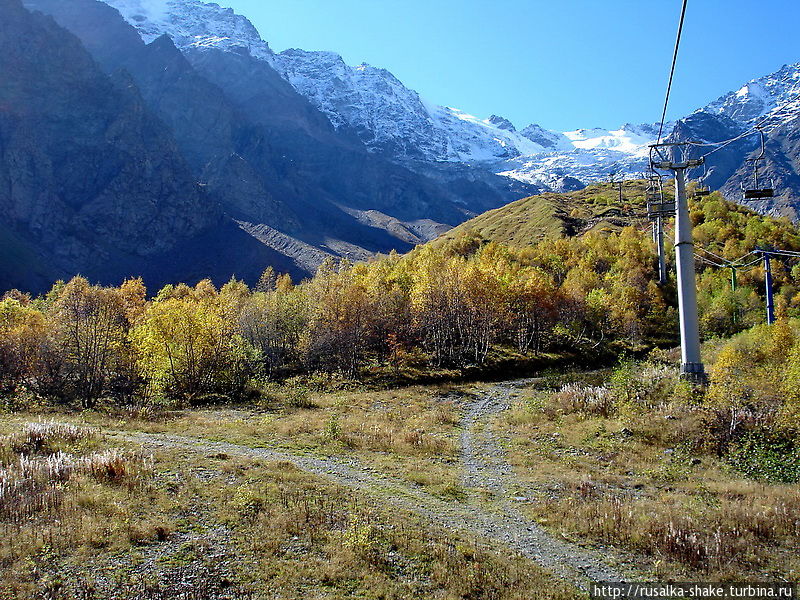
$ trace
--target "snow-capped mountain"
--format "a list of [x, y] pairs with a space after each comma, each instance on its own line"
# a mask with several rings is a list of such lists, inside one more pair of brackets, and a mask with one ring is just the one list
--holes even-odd
[[389, 71], [366, 64], [349, 67], [338, 54], [330, 52], [314, 52], [292, 49], [276, 55], [275, 66], [297, 90], [328, 116], [335, 126], [352, 128], [371, 150], [388, 154], [399, 159], [477, 163], [502, 160], [513, 157], [545, 151], [545, 147], [521, 134], [505, 119], [498, 117], [482, 120], [457, 109], [432, 105], [421, 98], [418, 93], [406, 87]]
[[217, 4], [200, 2], [195, 0], [102, 0], [118, 10], [127, 21], [137, 29], [145, 42], [149, 43], [164, 34], [168, 34], [178, 48], [216, 48], [229, 51], [239, 51], [245, 48], [253, 57], [271, 62], [274, 54], [257, 30], [247, 18]]
[[581, 129], [560, 134], [559, 144], [547, 152], [516, 157], [494, 166], [495, 172], [519, 181], [546, 187], [558, 191], [568, 190], [594, 181], [625, 177], [639, 177], [648, 170], [649, 146], [658, 138], [658, 125], [637, 125], [627, 124], [616, 130], [606, 130], [601, 128]]
[[395, 78], [389, 71], [363, 64], [354, 67], [347, 65], [339, 55], [332, 52], [309, 52], [293, 49], [275, 55], [248, 20], [227, 8], [194, 0], [104, 0], [116, 9], [136, 28], [147, 43], [166, 33], [179, 48], [213, 48], [236, 53], [245, 48], [253, 57], [267, 61], [331, 120], [335, 127], [348, 127], [356, 132], [369, 149], [401, 159], [474, 163], [495, 162], [514, 157], [547, 151], [547, 147], [506, 126], [501, 118], [497, 125], [489, 119], [483, 120], [456, 109], [429, 104]]
[[800, 64], [786, 65], [776, 72], [748, 82], [737, 91], [728, 93], [700, 110], [713, 114], [721, 114], [741, 123], [751, 125], [766, 120], [765, 129], [773, 128], [800, 113]]
[[[422, 163], [465, 165], [527, 184], [556, 189], [570, 188], [613, 176], [640, 176], [648, 167], [648, 146], [659, 136], [656, 125], [625, 125], [617, 129], [589, 128], [566, 132], [550, 131], [534, 124], [519, 130], [510, 121], [495, 114], [485, 120], [452, 107], [438, 106], [427, 102], [388, 71], [365, 64], [350, 66], [334, 52], [315, 52], [293, 49], [275, 54], [246, 18], [235, 14], [232, 10], [197, 0], [103, 0], [118, 9], [129, 23], [136, 27], [146, 42], [167, 33], [179, 48], [215, 48], [231, 52], [248, 51], [253, 57], [269, 62], [294, 88], [330, 119], [335, 128], [353, 131], [369, 150], [414, 168]], [[704, 141], [718, 141], [713, 134], [733, 130], [744, 131], [764, 119], [767, 132], [800, 115], [800, 64], [785, 66], [775, 73], [753, 80], [690, 115], [694, 127], [682, 126], [684, 120], [666, 125], [664, 134], [701, 136]], [[717, 178], [730, 171], [732, 164], [716, 170]], [[747, 144], [742, 144], [738, 152], [743, 152]]]
[[570, 152], [574, 150], [614, 150], [624, 154], [636, 153], [635, 143], [642, 138], [642, 133], [629, 125], [617, 131], [581, 130], [566, 134], [546, 130], [535, 123], [519, 131], [506, 119], [494, 115], [487, 119], [478, 118], [456, 108], [439, 106], [427, 102], [388, 71], [365, 64], [349, 67], [337, 53], [291, 49], [275, 55], [248, 20], [229, 9], [195, 0], [105, 0], [139, 31], [145, 41], [149, 42], [164, 34], [168, 34], [179, 48], [215, 48], [236, 53], [245, 48], [253, 56], [268, 62], [330, 119], [337, 128], [346, 127], [355, 131], [370, 150], [386, 154], [401, 161], [451, 162], [485, 166], [497, 172], [510, 171], [504, 168], [492, 168], [507, 160], [555, 152]]
[[571, 131], [564, 134], [570, 141], [575, 148], [583, 150], [611, 150], [633, 155], [647, 153], [644, 149], [658, 137], [658, 125], [639, 125], [625, 124], [618, 130], [608, 131], [600, 128]]
[[541, 154], [520, 157], [507, 161], [497, 168], [507, 167], [507, 171], [498, 171], [498, 174], [523, 182], [548, 188], [557, 191], [568, 191], [581, 188], [590, 182], [595, 181], [643, 176], [648, 170], [649, 159], [647, 155], [625, 153], [618, 151], [602, 149], [591, 149], [557, 153]]
[[629, 172], [638, 167], [657, 133], [654, 126], [628, 124], [617, 130], [585, 129], [564, 133], [547, 130], [533, 123], [520, 131], [506, 118], [495, 115], [483, 120], [456, 108], [431, 105], [387, 71], [364, 64], [354, 67], [348, 66], [338, 54], [327, 52], [309, 52], [292, 49], [276, 55], [275, 64], [296, 89], [327, 115], [336, 126], [353, 128], [371, 150], [386, 153], [399, 160], [449, 161], [481, 166], [499, 174], [528, 183], [552, 187], [552, 182], [562, 179], [549, 171], [554, 164], [561, 166], [593, 165], [597, 168], [583, 169], [578, 179], [590, 180], [607, 177], [610, 171]]

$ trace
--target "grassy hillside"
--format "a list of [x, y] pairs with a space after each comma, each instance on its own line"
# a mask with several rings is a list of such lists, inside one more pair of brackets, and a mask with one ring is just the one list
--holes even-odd
[[[476, 234], [483, 239], [520, 247], [528, 246], [545, 238], [559, 237], [563, 235], [577, 235], [591, 231], [617, 232], [627, 225], [643, 223], [642, 217], [646, 211], [646, 181], [623, 181], [621, 203], [618, 184], [604, 183], [595, 184], [579, 191], [561, 194], [557, 193], [548, 193], [522, 199], [500, 208], [483, 214], [451, 230], [434, 243], [456, 239], [468, 233]], [[672, 197], [671, 191], [665, 190], [668, 197]]]

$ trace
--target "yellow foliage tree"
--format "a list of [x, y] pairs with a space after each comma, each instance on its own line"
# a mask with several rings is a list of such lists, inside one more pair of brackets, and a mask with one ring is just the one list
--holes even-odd
[[150, 384], [150, 395], [160, 396], [164, 395], [191, 403], [199, 402], [202, 397], [220, 389], [220, 383], [232, 375], [230, 371], [241, 367], [240, 357], [243, 351], [240, 338], [230, 335], [215, 293], [208, 293], [209, 288], [204, 285], [197, 297], [169, 298], [151, 303], [139, 323], [131, 332], [131, 339], [138, 358], [138, 363], [142, 374]]
[[35, 376], [40, 344], [46, 335], [46, 326], [45, 317], [41, 312], [13, 297], [8, 297], [0, 302], [0, 393], [5, 394], [11, 393], [28, 378]]
[[120, 288], [106, 288], [90, 285], [85, 278], [75, 277], [58, 291], [55, 301], [47, 315], [56, 346], [56, 352], [49, 355], [56, 360], [51, 365], [51, 373], [56, 380], [61, 378], [68, 397], [78, 399], [83, 407], [90, 408], [107, 392], [112, 382], [117, 376], [120, 359], [126, 350], [127, 328], [126, 303]]

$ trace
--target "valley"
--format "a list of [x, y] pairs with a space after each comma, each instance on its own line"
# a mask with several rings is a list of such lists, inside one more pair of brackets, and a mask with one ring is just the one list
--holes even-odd
[[[750, 12], [699, 5], [688, 21], [708, 24], [701, 39], [683, 27], [690, 0], [679, 0], [681, 13], [661, 123], [554, 130], [531, 114], [524, 124], [433, 103], [383, 67], [351, 64], [335, 51], [274, 47], [247, 17], [225, 6], [194, 0], [0, 0], [0, 600], [588, 600], [610, 582], [800, 586], [800, 105], [800, 63], [786, 64], [688, 112], [669, 107], [691, 72], [679, 60], [682, 35], [710, 52], [726, 18], [751, 27]], [[621, 24], [587, 5], [569, 17], [567, 45], [563, 7], [514, 2], [515, 24], [496, 8], [393, 5], [390, 20], [367, 5], [297, 13], [296, 3], [275, 5], [296, 19], [264, 20], [265, 7], [253, 2], [251, 17], [277, 34], [317, 29], [315, 40], [355, 25], [359, 36], [394, 35], [404, 43], [401, 62], [417, 67], [408, 44], [468, 40], [474, 62], [453, 54], [446, 78], [467, 77], [474, 103], [496, 71], [506, 76], [499, 98], [530, 112], [561, 83], [581, 99], [579, 122], [614, 113], [602, 106], [611, 56], [626, 46], [609, 33]], [[772, 64], [783, 40], [776, 38], [747, 64]], [[648, 45], [657, 38], [648, 5], [628, 19], [646, 25]], [[541, 58], [543, 43], [553, 81], [532, 78]], [[625, 93], [644, 106], [641, 72]], [[537, 26], [517, 39], [509, 33], [527, 22]], [[641, 39], [641, 31], [626, 25], [625, 40]], [[402, 37], [405, 16], [420, 29]]]
[[[777, 325], [763, 325], [762, 272], [742, 273], [733, 291], [725, 273], [705, 264], [698, 275], [698, 295], [710, 387], [692, 386], [676, 373], [676, 310], [668, 290], [656, 286], [652, 240], [633, 215], [643, 208], [644, 182], [630, 182], [620, 191], [609, 184], [532, 199], [477, 219], [454, 237], [368, 263], [324, 266], [313, 279], [298, 284], [267, 270], [253, 291], [241, 281], [166, 286], [150, 297], [140, 279], [107, 289], [77, 277], [38, 299], [13, 291], [0, 304], [2, 383], [0, 523], [8, 533], [2, 552], [9, 600], [44, 590], [54, 598], [161, 598], [181, 593], [200, 598], [320, 597], [455, 598], [583, 597], [592, 580], [796, 580], [798, 532], [797, 378], [800, 341], [795, 265], [774, 261]], [[698, 199], [691, 209], [699, 246], [734, 258], [768, 241], [784, 248], [800, 248], [800, 235], [789, 221], [760, 216], [712, 194]], [[548, 235], [515, 237], [521, 223], [535, 223], [533, 210], [554, 227]], [[583, 222], [567, 237], [561, 224]]]
[[[11, 448], [34, 427], [49, 431], [39, 452], [45, 457], [50, 448], [79, 454], [117, 446], [129, 461], [152, 456], [154, 463], [132, 488], [133, 466], [103, 485], [71, 478], [57, 514], [80, 525], [68, 536], [70, 547], [35, 534], [33, 522], [14, 529], [3, 551], [10, 563], [3, 580], [7, 598], [17, 598], [32, 583], [61, 599], [83, 590], [84, 597], [133, 598], [139, 594], [192, 593], [199, 598], [257, 598], [268, 589], [287, 597], [348, 597], [359, 590], [401, 598], [495, 594], [513, 599], [527, 589], [543, 598], [577, 598], [590, 581], [690, 578], [697, 581], [760, 578], [765, 571], [779, 579], [796, 577], [797, 498], [781, 483], [752, 483], [730, 468], [704, 443], [704, 412], [677, 389], [672, 370], [656, 361], [589, 373], [550, 374], [536, 379], [371, 391], [359, 388], [311, 394], [300, 408], [290, 390], [278, 390], [260, 405], [133, 415], [50, 415], [38, 425], [23, 425], [29, 417], [21, 413], [1, 424]], [[72, 423], [85, 441], [72, 440], [49, 424], [54, 417]], [[109, 511], [99, 494], [118, 496], [114, 516], [105, 529], [94, 523]], [[436, 566], [452, 569], [461, 561], [475, 572], [467, 579], [451, 579]], [[28, 555], [48, 570], [47, 584], [20, 562]], [[77, 565], [87, 548], [95, 547], [91, 571]], [[64, 527], [43, 515], [34, 527]], [[157, 503], [158, 512], [147, 511], [135, 498]], [[258, 526], [259, 538], [246, 539]]]

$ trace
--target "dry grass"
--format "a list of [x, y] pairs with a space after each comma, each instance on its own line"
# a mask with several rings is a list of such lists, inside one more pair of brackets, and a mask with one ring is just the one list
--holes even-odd
[[248, 556], [257, 557], [254, 569], [288, 598], [333, 597], [362, 597], [396, 599], [419, 598], [474, 599], [573, 598], [576, 592], [551, 580], [528, 562], [492, 547], [446, 532], [431, 529], [412, 515], [385, 512], [373, 502], [353, 496], [351, 491], [320, 482], [289, 465], [271, 464], [249, 472], [234, 494], [220, 504], [219, 518], [231, 527], [240, 550]]
[[645, 181], [628, 181], [623, 183], [624, 202], [620, 206], [617, 185], [607, 183], [599, 183], [591, 185], [582, 190], [563, 194], [547, 193], [518, 200], [498, 209], [487, 212], [451, 230], [432, 243], [437, 246], [456, 239], [465, 233], [474, 232], [484, 239], [520, 247], [527, 247], [537, 240], [560, 237], [577, 225], [582, 229], [592, 224], [594, 230], [603, 229], [618, 232], [623, 226], [634, 223], [629, 216], [633, 207], [642, 207], [645, 202]]
[[[654, 384], [643, 388], [628, 372], [585, 386], [550, 382], [519, 394], [513, 407], [491, 424], [510, 440], [509, 457], [516, 470], [519, 495], [532, 499], [524, 506], [532, 518], [575, 541], [618, 547], [652, 577], [757, 578], [764, 575], [797, 580], [800, 569], [800, 497], [797, 486], [766, 486], [746, 481], [709, 453], [704, 441], [708, 427], [703, 411], [681, 396], [666, 393], [673, 384], [669, 370], [655, 365], [641, 372]], [[101, 448], [103, 438], [49, 425], [53, 433], [43, 436], [16, 423], [17, 433], [0, 423], [17, 447], [40, 448], [27, 459], [44, 469], [44, 461], [53, 460], [48, 479], [57, 481], [67, 467], [58, 452], [97, 458], [98, 471], [85, 470], [54, 487], [61, 493], [75, 494], [64, 524], [29, 535], [27, 545], [41, 549], [62, 533], [79, 548], [121, 549], [147, 547], [198, 526], [196, 513], [205, 512], [232, 532], [241, 566], [260, 585], [275, 585], [287, 598], [371, 596], [389, 598], [514, 598], [497, 587], [516, 586], [535, 597], [543, 597], [518, 581], [529, 566], [500, 558], [494, 550], [429, 530], [408, 515], [391, 515], [348, 492], [320, 482], [289, 465], [249, 463], [222, 456], [201, 460], [168, 456], [155, 466], [162, 477], [133, 494], [114, 481], [128, 477], [119, 455]], [[253, 447], [264, 446], [354, 458], [383, 472], [404, 478], [446, 498], [462, 499], [458, 446], [461, 388], [417, 386], [387, 391], [340, 390], [324, 393], [277, 393], [266, 407], [164, 413], [157, 419], [116, 422], [108, 416], [94, 415], [95, 424], [219, 439]], [[9, 441], [0, 450], [16, 457]], [[179, 484], [165, 483], [180, 473]], [[7, 469], [19, 461], [3, 460]], [[528, 575], [541, 585], [542, 575]]]
[[325, 454], [353, 456], [363, 463], [425, 487], [431, 492], [444, 497], [459, 497], [460, 473], [457, 465], [459, 408], [449, 387], [433, 388], [415, 387], [377, 392], [344, 392], [313, 395], [314, 409], [290, 409], [265, 416], [260, 434], [282, 446]]
[[98, 429], [66, 423], [39, 420], [41, 421], [23, 423], [8, 435], [0, 437], [0, 465], [5, 465], [20, 455], [55, 454], [59, 448], [84, 444], [98, 439]]
[[551, 409], [566, 413], [579, 413], [585, 415], [594, 415], [604, 417], [610, 417], [615, 411], [615, 400], [612, 391], [606, 387], [598, 386], [584, 386], [577, 383], [571, 383], [562, 387], [560, 391], [552, 395], [550, 402]]
[[417, 386], [383, 391], [347, 390], [316, 392], [291, 388], [271, 390], [271, 400], [259, 407], [175, 411], [160, 414], [151, 419], [143, 419], [138, 415], [120, 415], [123, 419], [97, 413], [84, 416], [101, 427], [202, 437], [254, 447], [274, 447], [297, 451], [356, 458], [362, 463], [427, 488], [431, 492], [445, 498], [460, 498], [460, 472], [457, 462], [460, 412], [459, 399], [464, 392], [460, 386], [444, 385], [440, 386]]
[[187, 566], [173, 568], [162, 578], [139, 577], [125, 573], [119, 573], [114, 580], [106, 583], [98, 583], [96, 579], [88, 574], [80, 574], [68, 583], [45, 581], [38, 590], [36, 598], [51, 600], [159, 600], [183, 599], [192, 600], [257, 600], [260, 596], [244, 587], [231, 585], [227, 575], [221, 572], [216, 564], [210, 560]]
[[[271, 597], [299, 600], [309, 598], [459, 599], [516, 600], [533, 597], [564, 600], [578, 597], [573, 589], [555, 581], [531, 563], [470, 539], [433, 529], [413, 517], [311, 476], [288, 464], [229, 458], [223, 454], [207, 457], [176, 451], [160, 451], [135, 489], [121, 483], [134, 474], [135, 465], [128, 457], [142, 455], [111, 448], [95, 448], [83, 455], [52, 454], [19, 458], [3, 471], [49, 481], [64, 493], [63, 502], [20, 523], [0, 519], [0, 599], [46, 598], [60, 600], [164, 600], [168, 598], [231, 600]], [[411, 452], [420, 452], [416, 440], [394, 442]]]
[[763, 488], [746, 494], [740, 492], [715, 495], [690, 493], [686, 491], [661, 491], [638, 498], [624, 498], [615, 493], [587, 494], [578, 490], [573, 496], [547, 501], [534, 510], [541, 520], [546, 520], [564, 532], [606, 544], [622, 545], [650, 556], [660, 565], [664, 561], [674, 563], [672, 568], [719, 578], [733, 578], [749, 573], [753, 576], [765, 567], [784, 577], [797, 578], [798, 560], [785, 560], [787, 556], [796, 551], [800, 532], [800, 498], [795, 490], [780, 488]]
[[[654, 577], [758, 578], [764, 574], [796, 581], [800, 574], [800, 493], [797, 486], [769, 486], [750, 482], [720, 461], [707, 447], [707, 418], [701, 409], [632, 385], [624, 402], [606, 396], [605, 388], [568, 386], [555, 392], [530, 390], [496, 426], [512, 433], [511, 458], [521, 484], [535, 500], [525, 507], [532, 518], [570, 539], [622, 548], [632, 553], [631, 560], [651, 570]], [[660, 374], [647, 372], [646, 377], [661, 386]]]
[[66, 441], [75, 442], [93, 438], [97, 435], [96, 431], [71, 425], [52, 423], [27, 423], [18, 434], [10, 436], [3, 441], [7, 454], [17, 454], [17, 461], [0, 466], [0, 521], [17, 525], [33, 522], [39, 519], [60, 516], [73, 507], [65, 505], [65, 501], [70, 500], [74, 503], [80, 484], [68, 485], [88, 477], [97, 482], [124, 485], [133, 490], [149, 477], [153, 461], [145, 456], [112, 449], [80, 456], [58, 451], [48, 455], [38, 456], [26, 453], [31, 450], [41, 454], [48, 445], [56, 441]]

